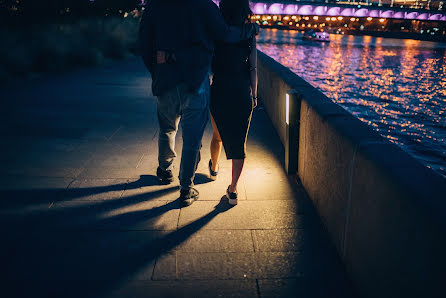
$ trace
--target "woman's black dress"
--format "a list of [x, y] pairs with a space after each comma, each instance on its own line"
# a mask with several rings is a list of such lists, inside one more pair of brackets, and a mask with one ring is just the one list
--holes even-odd
[[210, 109], [220, 134], [227, 159], [244, 159], [246, 156], [246, 141], [252, 113], [252, 106], [250, 72], [250, 67], [248, 58], [252, 50], [252, 40], [240, 42], [236, 44], [218, 43], [216, 46], [215, 53], [212, 65], [214, 75], [211, 90], [211, 100]]

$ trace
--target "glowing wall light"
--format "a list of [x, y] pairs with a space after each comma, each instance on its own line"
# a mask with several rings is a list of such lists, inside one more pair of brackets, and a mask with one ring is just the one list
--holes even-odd
[[369, 11], [367, 10], [369, 9], [360, 9], [355, 12], [355, 16], [362, 17], [363, 17], [367, 16]]
[[327, 7], [323, 6], [317, 6], [314, 10], [314, 14], [318, 15], [320, 16], [325, 15], [326, 10], [327, 12]]
[[272, 4], [269, 8], [269, 13], [274, 14], [281, 14], [282, 12], [283, 5], [281, 4], [280, 4], [274, 3], [276, 4]]
[[299, 136], [299, 131], [300, 105], [300, 101], [299, 96], [296, 90], [289, 90], [286, 95], [286, 118], [285, 159], [285, 167], [288, 174], [296, 174], [298, 167], [298, 158]]
[[393, 16], [394, 12], [390, 10], [382, 12], [381, 12], [380, 16], [383, 18], [391, 18]]
[[297, 12], [298, 8], [298, 6], [296, 5], [286, 5], [284, 9], [283, 8], [283, 13], [288, 14], [293, 14]]
[[331, 7], [329, 10], [328, 8], [327, 15], [332, 16], [340, 15], [341, 9], [340, 7]]
[[380, 12], [377, 10], [372, 10], [369, 12], [369, 16], [372, 17], [380, 17]]
[[311, 5], [303, 5], [305, 6], [301, 6], [298, 10], [297, 13], [301, 15], [311, 15], [312, 13], [312, 9], [313, 9]]
[[422, 13], [416, 17], [418, 18], [416, 19], [423, 20], [427, 20], [428, 18], [428, 14], [426, 13]]
[[261, 3], [257, 3], [257, 5], [256, 3], [252, 9], [252, 11], [256, 14], [264, 14], [266, 12], [265, 5]]

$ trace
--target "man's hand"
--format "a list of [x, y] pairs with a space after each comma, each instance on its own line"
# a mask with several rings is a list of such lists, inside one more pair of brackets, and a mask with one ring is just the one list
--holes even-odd
[[254, 25], [255, 35], [258, 35], [260, 31], [260, 26], [256, 23], [252, 23], [253, 27]]
[[248, 24], [244, 24], [242, 28], [242, 40], [246, 40], [254, 38], [252, 37], [259, 34], [260, 28], [258, 24], [254, 23], [246, 23]]

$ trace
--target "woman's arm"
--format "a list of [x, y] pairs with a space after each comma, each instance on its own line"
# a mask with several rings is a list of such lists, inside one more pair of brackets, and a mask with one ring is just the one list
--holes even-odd
[[256, 38], [257, 37], [253, 36], [252, 45], [252, 49], [250, 55], [248, 59], [250, 67], [250, 68], [251, 90], [253, 98], [253, 107], [254, 109], [257, 105], [257, 88], [258, 84], [257, 67], [257, 55], [256, 42]]

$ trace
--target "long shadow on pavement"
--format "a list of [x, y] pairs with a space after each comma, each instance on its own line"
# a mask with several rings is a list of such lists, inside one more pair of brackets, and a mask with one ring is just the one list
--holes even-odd
[[[228, 210], [230, 206], [221, 201], [212, 211], [195, 221], [179, 229], [167, 230], [163, 226], [159, 227], [157, 222], [161, 216], [180, 207], [179, 201], [152, 201], [173, 192], [178, 191], [178, 187], [169, 187], [122, 198], [111, 198], [100, 201], [83, 201], [71, 202], [72, 199], [102, 192], [137, 188], [154, 182], [153, 176], [146, 176], [134, 182], [100, 187], [90, 187], [82, 189], [68, 189], [64, 190], [52, 189], [44, 190], [49, 193], [65, 194], [60, 199], [61, 207], [44, 211], [32, 212], [23, 216], [2, 216], [3, 245], [0, 249], [1, 255], [5, 257], [4, 270], [7, 274], [5, 292], [9, 297], [96, 297], [104, 295], [121, 283], [131, 280], [151, 280], [156, 260], [169, 253], [220, 213]], [[103, 215], [121, 208], [129, 208], [141, 204], [148, 204], [132, 210], [107, 216]], [[20, 191], [20, 195], [32, 194], [33, 190]], [[203, 179], [197, 183], [206, 183]]]

